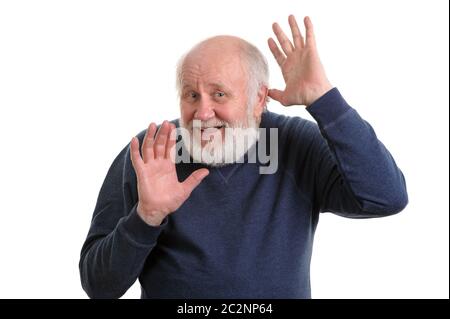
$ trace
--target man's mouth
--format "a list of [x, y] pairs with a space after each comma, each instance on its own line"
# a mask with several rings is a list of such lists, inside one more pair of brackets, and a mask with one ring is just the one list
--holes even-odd
[[204, 141], [210, 141], [217, 138], [222, 139], [223, 137], [224, 132], [221, 130], [226, 126], [224, 125], [220, 125], [218, 126], [214, 126], [201, 128], [201, 139]]
[[220, 125], [218, 126], [214, 126], [201, 128], [201, 132], [203, 132], [201, 133], [211, 131], [218, 130], [222, 129], [224, 126], [225, 125]]

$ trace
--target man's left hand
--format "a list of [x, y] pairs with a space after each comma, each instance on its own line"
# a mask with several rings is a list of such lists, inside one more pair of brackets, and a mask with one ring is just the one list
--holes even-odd
[[280, 44], [282, 51], [271, 37], [268, 41], [269, 47], [281, 69], [286, 85], [284, 91], [273, 89], [269, 90], [269, 96], [280, 103], [285, 106], [296, 105], [304, 105], [308, 106], [327, 92], [333, 87], [328, 80], [318, 54], [316, 46], [312, 23], [309, 17], [305, 17], [304, 21], [306, 32], [306, 40], [303, 38], [294, 16], [290, 15], [288, 19], [292, 34], [293, 39], [293, 43], [291, 42], [277, 23], [273, 23], [273, 30]]

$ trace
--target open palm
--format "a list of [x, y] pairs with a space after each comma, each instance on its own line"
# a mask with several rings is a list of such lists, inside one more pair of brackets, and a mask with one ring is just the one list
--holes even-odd
[[308, 106], [325, 93], [332, 88], [327, 78], [323, 67], [319, 57], [315, 41], [312, 23], [308, 16], [304, 20], [306, 31], [306, 40], [303, 38], [294, 16], [289, 16], [289, 24], [292, 32], [293, 44], [288, 38], [277, 23], [273, 23], [273, 30], [280, 44], [282, 51], [272, 37], [268, 41], [269, 47], [277, 62], [281, 69], [286, 85], [284, 91], [273, 89], [269, 90], [269, 96], [286, 106], [293, 105], [304, 105]]
[[135, 136], [131, 143], [131, 157], [137, 178], [137, 184], [139, 201], [137, 209], [138, 213], [148, 224], [155, 225], [159, 225], [165, 216], [177, 210], [187, 199], [193, 190], [209, 172], [207, 169], [200, 169], [193, 172], [185, 181], [180, 183], [177, 176], [173, 148], [175, 145], [175, 134], [176, 129], [174, 125], [164, 120], [155, 138], [155, 134], [157, 129], [156, 124], [151, 123], [144, 138], [142, 146], [142, 158], [139, 152], [139, 141]]

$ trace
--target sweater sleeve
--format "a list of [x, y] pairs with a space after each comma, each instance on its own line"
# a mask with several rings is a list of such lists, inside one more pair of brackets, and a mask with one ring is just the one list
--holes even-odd
[[100, 191], [88, 234], [81, 251], [79, 267], [82, 286], [90, 298], [119, 298], [128, 290], [138, 277], [149, 254], [156, 245], [158, 237], [167, 223], [165, 219], [161, 226], [153, 227], [145, 223], [136, 212], [137, 194], [135, 173], [131, 163], [129, 144], [115, 159], [108, 172]]
[[346, 217], [359, 218], [379, 217], [394, 214], [400, 211], [407, 205], [408, 199], [404, 177], [390, 153], [378, 139], [370, 124], [363, 120], [354, 109], [349, 106], [335, 87], [309, 106], [307, 110], [317, 122], [322, 136], [318, 133], [315, 161], [315, 194], [317, 205], [321, 212], [332, 212]]

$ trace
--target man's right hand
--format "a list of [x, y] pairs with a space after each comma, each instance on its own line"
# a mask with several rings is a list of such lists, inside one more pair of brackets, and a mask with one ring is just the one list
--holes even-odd
[[174, 154], [171, 150], [175, 145], [176, 141], [174, 138], [170, 138], [172, 131], [177, 129], [174, 124], [164, 121], [155, 137], [157, 127], [155, 123], [151, 123], [144, 138], [142, 146], [142, 158], [139, 151], [139, 140], [134, 136], [131, 142], [131, 160], [137, 176], [137, 185], [139, 201], [137, 208], [137, 212], [142, 219], [148, 224], [154, 226], [160, 225], [164, 218], [169, 214], [175, 211], [185, 202], [192, 192], [209, 173], [207, 169], [203, 168], [195, 171], [184, 181], [180, 184], [176, 172]]

